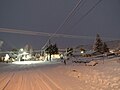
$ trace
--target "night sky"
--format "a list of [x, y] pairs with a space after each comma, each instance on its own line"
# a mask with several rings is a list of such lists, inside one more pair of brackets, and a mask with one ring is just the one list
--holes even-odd
[[[80, 0], [0, 0], [0, 28], [5, 28], [30, 31], [45, 32], [50, 33], [54, 33], [63, 22], [67, 16], [75, 6], [78, 2]], [[104, 0], [100, 3], [86, 16], [82, 19], [80, 19], [90, 8], [94, 6], [94, 5], [98, 0], [83, 0], [83, 3], [81, 3], [81, 6], [79, 6], [76, 12], [64, 26], [64, 27], [60, 29], [57, 33], [62, 34], [70, 34], [80, 36], [87, 36], [84, 38], [79, 39], [63, 38], [52, 38], [51, 42], [59, 44], [58, 45], [58, 47], [67, 47], [76, 46], [80, 44], [86, 44], [94, 42], [94, 39], [97, 33], [102, 37], [108, 38], [112, 38], [108, 40], [116, 39], [120, 39], [120, 0]], [[36, 36], [20, 34], [16, 34], [6, 33], [0, 32], [0, 39], [3, 40], [13, 47], [20, 48], [26, 45], [26, 44], [30, 44], [36, 49], [40, 49], [46, 42], [49, 37], [43, 36]], [[93, 40], [89, 38], [94, 37]], [[107, 40], [109, 39], [104, 39]]]

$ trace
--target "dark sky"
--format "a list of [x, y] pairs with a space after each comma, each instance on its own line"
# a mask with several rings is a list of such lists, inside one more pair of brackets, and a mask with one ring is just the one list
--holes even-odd
[[[9, 28], [25, 30], [43, 32], [54, 33], [60, 25], [65, 19], [69, 13], [75, 6], [79, 0], [0, 0], [0, 28]], [[98, 32], [102, 38], [103, 37], [115, 39], [120, 39], [120, 0], [104, 0], [91, 12], [83, 19], [80, 22], [79, 20], [95, 3], [100, 0], [83, 0], [84, 2], [79, 8], [75, 14], [70, 18], [69, 23], [65, 24], [65, 26], [60, 30], [56, 33], [69, 34], [81, 36], [88, 36], [88, 38], [75, 39], [63, 38], [54, 38], [51, 40], [53, 43], [57, 43], [59, 47], [67, 47], [76, 46], [79, 44], [87, 44], [91, 42], [94, 42], [94, 39], [89, 39], [89, 37], [95, 37]], [[9, 44], [14, 47], [18, 47], [18, 48], [22, 47], [26, 44], [30, 44], [36, 49], [38, 49], [42, 47], [46, 42], [48, 38], [48, 37], [39, 36], [35, 36], [18, 34], [4, 33], [0, 32], [0, 38], [5, 41]]]

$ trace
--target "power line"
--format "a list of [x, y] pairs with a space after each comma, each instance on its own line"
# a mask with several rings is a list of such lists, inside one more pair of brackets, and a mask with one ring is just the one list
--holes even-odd
[[[72, 15], [74, 15], [76, 13], [76, 10], [78, 10], [78, 8], [82, 2], [83, 2], [83, 4], [82, 5], [84, 5], [85, 4], [85, 1], [83, 2], [83, 0], [79, 0], [76, 6], [73, 9], [68, 15], [61, 25], [58, 27], [58, 29], [55, 31], [55, 33], [51, 36], [49, 38], [43, 47], [44, 48], [52, 37], [52, 38], [70, 19], [72, 17]], [[78, 22], [74, 24], [74, 26], [77, 25], [82, 19], [84, 19], [90, 12], [92, 12], [93, 9], [96, 8], [96, 7], [102, 0], [100, 0], [82, 16], [78, 21]], [[79, 9], [80, 9], [80, 8]]]
[[[0, 32], [7, 33], [20, 34], [25, 35], [29, 35], [40, 36], [44, 36], [51, 37], [49, 36], [53, 35], [53, 33], [37, 32], [33, 31], [31, 31], [19, 30], [15, 29], [1, 28], [0, 27]], [[63, 38], [67, 38], [80, 39], [92, 39], [93, 41], [94, 37], [90, 36], [79, 36], [75, 35], [61, 34], [54, 34], [54, 36], [52, 37], [57, 37], [58, 38], [62, 37]], [[101, 38], [108, 40], [106, 39], [111, 40], [117, 40], [117, 38], [116, 38], [103, 37]]]
[[55, 32], [56, 33], [65, 25], [76, 12], [76, 11], [80, 5], [81, 5], [84, 0], [79, 0], [75, 7], [74, 7], [68, 15], [63, 22], [58, 28]]
[[[50, 37], [50, 36], [54, 34], [52, 33], [38, 32], [32, 31], [30, 31], [26, 30], [28, 31], [23, 30], [13, 29], [4, 28], [0, 28], [0, 32], [7, 33], [19, 34], [26, 35], [30, 35], [39, 36], [43, 36]], [[62, 34], [56, 34], [52, 37], [59, 37], [57, 38], [61, 37], [66, 38], [71, 38], [82, 39], [80, 38], [85, 39], [92, 39], [95, 37], [87, 36], [82, 36], [78, 35], [80, 36], [76, 35]], [[104, 37], [102, 38], [109, 39], [114, 39], [112, 38]]]
[[84, 0], [79, 0], [75, 7], [74, 7], [68, 15], [63, 22], [53, 34], [53, 35], [50, 36], [42, 48], [42, 49], [45, 48], [45, 47], [48, 43], [51, 38], [66, 24], [66, 22], [68, 22], [70, 18], [75, 12], [80, 5], [83, 1]]
[[[72, 17], [76, 15], [77, 13], [78, 15], [79, 10], [84, 6], [87, 1], [88, 0], [83, 0], [85, 1], [82, 1], [81, 5], [78, 6], [80, 7], [78, 7], [73, 15], [71, 15], [71, 19], [72, 19], [74, 19]], [[69, 21], [70, 21], [70, 19], [68, 20]], [[70, 22], [67, 23], [69, 24]]]
[[40, 32], [28, 31], [22, 30], [10, 29], [4, 28], [0, 28], [0, 32], [13, 33], [21, 34], [30, 35], [38, 35], [45, 36], [49, 36], [53, 33], [48, 33]]
[[[0, 32], [9, 33], [13, 33], [17, 34], [28, 35], [41, 36], [45, 36], [49, 37], [54, 34], [52, 33], [38, 32], [32, 31], [18, 30], [14, 29], [0, 28]], [[75, 39], [79, 38], [77, 39], [81, 38], [85, 38], [83, 39], [87, 38], [85, 39], [91, 39], [94, 37], [84, 36], [71, 35], [65, 34], [56, 34], [52, 37], [56, 37], [60, 38], [58, 37], [69, 38], [77, 38]]]
[[97, 3], [93, 4], [95, 5], [89, 9], [84, 15], [79, 18], [79, 20], [71, 27], [73, 28], [81, 22], [85, 17], [89, 15], [89, 13], [91, 13], [97, 6], [98, 5], [104, 0], [98, 0]]

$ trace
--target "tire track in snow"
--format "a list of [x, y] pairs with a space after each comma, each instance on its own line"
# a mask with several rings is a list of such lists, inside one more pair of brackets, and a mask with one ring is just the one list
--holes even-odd
[[8, 80], [2, 90], [6, 90], [5, 89], [8, 85], [13, 77], [14, 77], [15, 73], [13, 73], [9, 80]]
[[2, 81], [6, 79], [7, 75], [7, 73], [2, 73], [0, 76], [0, 83], [4, 82]]
[[20, 89], [22, 82], [23, 78], [22, 80], [22, 73], [18, 72], [15, 72], [15, 74], [13, 78], [11, 79], [10, 83], [6, 86], [5, 90], [23, 90], [21, 89]]
[[[60, 86], [55, 83], [50, 77], [41, 71], [37, 72], [41, 74], [42, 74], [44, 78], [44, 82], [47, 84], [52, 84], [52, 87], [53, 85], [56, 89], [57, 90], [63, 90]], [[46, 83], [45, 80], [48, 82], [50, 83]], [[53, 89], [52, 88], [52, 90], [53, 90]]]
[[[37, 71], [30, 70], [29, 73], [29, 78], [30, 78], [32, 82], [31, 81], [31, 85], [33, 85], [35, 86], [31, 88], [34, 88], [31, 90], [54, 90], [43, 80], [42, 76], [37, 73]], [[33, 74], [33, 72], [34, 72], [34, 73]], [[32, 74], [31, 75], [31, 73], [32, 73]], [[34, 82], [33, 83], [33, 81], [34, 81]]]

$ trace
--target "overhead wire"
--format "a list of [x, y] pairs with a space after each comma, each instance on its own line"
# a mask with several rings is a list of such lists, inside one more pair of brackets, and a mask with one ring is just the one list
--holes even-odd
[[0, 28], [0, 32], [13, 33], [21, 34], [30, 35], [37, 35], [50, 36], [50, 33], [38, 32], [32, 31], [28, 31], [15, 29], [2, 28]]
[[70, 29], [72, 29], [77, 25], [87, 16], [100, 4], [103, 0], [98, 0], [86, 13], [78, 19], [78, 20], [75, 24], [70, 27]]
[[[15, 34], [13, 33], [17, 34], [28, 35], [41, 36], [46, 36], [48, 37], [54, 34], [52, 33], [40, 32], [30, 31], [26, 30], [28, 31], [24, 30], [12, 29], [4, 28], [0, 28], [0, 32], [7, 33], [11, 33]], [[92, 39], [95, 37], [87, 36], [80, 36], [67, 34], [56, 34], [52, 37], [56, 37], [60, 38], [59, 37], [67, 38], [71, 38], [82, 39], [80, 38], [85, 39]], [[106, 36], [105, 38], [107, 38]]]
[[65, 22], [69, 22], [68, 21], [73, 14], [74, 14], [77, 9], [81, 4], [84, 0], [79, 0], [78, 2], [68, 15], [64, 20], [63, 22], [52, 35], [48, 38], [46, 42], [43, 46], [42, 49], [44, 49], [48, 43], [51, 38], [60, 30], [61, 30], [61, 28], [67, 23]]
[[[15, 33], [23, 34], [36, 35], [49, 36], [48, 40], [47, 41], [42, 48], [44, 48], [52, 37], [58, 37], [73, 38], [87, 38], [91, 39], [94, 37], [84, 36], [78, 36], [74, 35], [60, 34], [55, 34], [60, 30], [61, 30], [62, 27], [67, 23], [68, 23], [68, 22], [71, 18], [76, 12], [76, 10], [79, 10], [81, 8], [79, 7], [81, 4], [81, 2], [83, 6], [85, 2], [84, 0], [79, 0], [77, 4], [76, 5], [68, 15], [63, 22], [54, 33], [49, 33], [39, 32], [27, 31], [15, 30], [11, 29], [13, 30], [8, 29], [10, 30], [4, 29], [3, 31], [1, 27], [0, 30], [0, 32], [4, 32]], [[73, 26], [72, 29], [74, 27], [83, 19], [97, 7], [97, 5], [98, 5], [104, 0], [98, 0], [98, 2], [94, 4], [95, 5], [91, 7], [93, 8], [91, 8], [82, 16], [80, 18]], [[112, 38], [107, 38], [110, 39], [114, 39]]]
[[71, 23], [70, 20], [75, 19], [71, 17], [73, 17], [78, 14], [79, 14], [79, 10], [86, 4], [87, 0], [83, 0], [85, 1], [82, 1], [81, 5], [79, 5], [79, 6], [76, 10], [75, 12], [74, 10], [75, 13], [71, 15], [71, 16], [68, 21], [70, 21], [65, 24], [70, 24]]
[[[0, 32], [7, 33], [20, 34], [24, 35], [28, 35], [41, 36], [45, 36], [49, 37], [54, 34], [50, 33], [40, 32], [31, 31], [28, 31], [15, 29], [1, 28], [0, 27]], [[94, 37], [88, 36], [79, 36], [75, 35], [61, 34], [56, 34], [52, 37], [58, 37], [59, 38], [60, 37], [65, 38], [69, 38], [82, 39], [94, 39]], [[116, 38], [103, 37], [104, 39], [117, 40]]]
[[[79, 0], [77, 4], [76, 5], [68, 15], [63, 22], [54, 33], [50, 33], [38, 32], [29, 31], [15, 30], [11, 29], [13, 30], [8, 29], [10, 30], [4, 29], [3, 31], [1, 27], [0, 30], [0, 32], [5, 32], [14, 33], [25, 34], [34, 35], [49, 36], [48, 40], [47, 41], [42, 48], [44, 48], [52, 37], [58, 37], [73, 38], [87, 38], [91, 39], [94, 37], [84, 36], [78, 36], [74, 35], [60, 34], [55, 34], [60, 30], [61, 30], [62, 27], [67, 23], [68, 23], [68, 21], [73, 17], [71, 16], [75, 15], [77, 9], [78, 10], [81, 8], [79, 7], [82, 3], [82, 7], [85, 3], [85, 1], [83, 0]], [[104, 1], [103, 0], [99, 0], [96, 4], [95, 2], [95, 5], [91, 8], [81, 17], [80, 18], [78, 21], [79, 22], [77, 22], [72, 26], [75, 26], [83, 19], [88, 15], [89, 15], [90, 11], [91, 13], [93, 9], [96, 8], [97, 5], [101, 3], [100, 2]]]
[[[19, 30], [15, 29], [1, 28], [0, 27], [0, 32], [7, 33], [13, 33], [25, 35], [29, 35], [40, 36], [46, 36], [48, 37], [54, 34], [52, 33], [39, 32], [31, 31]], [[88, 38], [89, 39], [93, 37], [83, 36], [72, 35], [64, 34], [56, 34], [52, 37], [57, 37], [70, 38], [86, 38], [87, 39]]]

